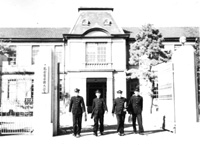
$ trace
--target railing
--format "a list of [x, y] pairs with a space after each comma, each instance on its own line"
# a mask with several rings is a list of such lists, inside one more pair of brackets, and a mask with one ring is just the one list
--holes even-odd
[[85, 63], [85, 68], [94, 69], [111, 69], [112, 67], [112, 63]]
[[2, 103], [0, 110], [0, 134], [31, 134], [33, 131], [33, 102], [30, 102], [30, 100], [23, 103], [21, 103], [15, 100], [9, 101], [11, 100], [3, 100]]

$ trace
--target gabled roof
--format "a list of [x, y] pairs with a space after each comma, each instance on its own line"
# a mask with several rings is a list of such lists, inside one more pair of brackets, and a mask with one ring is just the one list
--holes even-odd
[[0, 38], [63, 38], [63, 34], [64, 34], [69, 32], [69, 28], [0, 28]]
[[[57, 38], [61, 39], [63, 38], [63, 34], [69, 34], [69, 32], [70, 28], [66, 27], [64, 28], [0, 28], [0, 38], [31, 38], [29, 39], [36, 38]], [[164, 38], [178, 38], [182, 36], [191, 37], [198, 37], [200, 36], [199, 27], [162, 27], [158, 28], [162, 34]], [[139, 27], [124, 27], [121, 29], [123, 29], [125, 33], [130, 33], [130, 37], [133, 38], [136, 36], [140, 29]]]
[[112, 15], [112, 8], [79, 8], [79, 13], [80, 13], [78, 18], [76, 22], [70, 31], [69, 34], [78, 34], [80, 35], [93, 28], [100, 28], [105, 30], [112, 35], [113, 34], [124, 34], [123, 30], [117, 24], [114, 19]]
[[[157, 29], [159, 29], [160, 33], [161, 31], [163, 37], [165, 38], [169, 38], [173, 37], [174, 38], [178, 38], [182, 36], [189, 37], [198, 37], [200, 36], [200, 32], [198, 31], [200, 31], [199, 27], [158, 27]], [[130, 33], [130, 37], [132, 38], [136, 38], [134, 37], [139, 33], [140, 29], [139, 27], [123, 27], [123, 29], [126, 33]]]

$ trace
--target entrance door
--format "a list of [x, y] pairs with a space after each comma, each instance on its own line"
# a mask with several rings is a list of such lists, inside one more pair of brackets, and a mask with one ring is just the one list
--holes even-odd
[[92, 112], [92, 103], [94, 98], [96, 98], [95, 91], [98, 90], [101, 92], [101, 97], [105, 99], [106, 102], [106, 78], [88, 78], [87, 81], [87, 98], [86, 100], [87, 112], [90, 113]]

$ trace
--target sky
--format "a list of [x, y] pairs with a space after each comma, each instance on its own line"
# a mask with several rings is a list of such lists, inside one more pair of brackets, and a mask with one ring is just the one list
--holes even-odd
[[113, 15], [115, 20], [119, 26], [124, 27], [139, 27], [145, 24], [150, 23], [154, 25], [159, 27], [182, 26], [200, 26], [200, 0], [0, 0], [0, 27], [72, 27], [75, 23], [78, 17], [78, 7], [110, 7], [114, 8]]

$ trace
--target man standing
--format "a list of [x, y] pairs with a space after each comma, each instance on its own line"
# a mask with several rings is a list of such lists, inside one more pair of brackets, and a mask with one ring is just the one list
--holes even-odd
[[79, 137], [80, 137], [81, 130], [82, 126], [81, 127], [82, 123], [82, 113], [85, 112], [85, 116], [86, 118], [85, 105], [83, 97], [79, 96], [79, 91], [81, 91], [77, 88], [74, 90], [76, 94], [76, 96], [73, 96], [70, 101], [69, 110], [70, 113], [72, 110], [73, 120], [73, 135]]
[[92, 109], [92, 117], [94, 117], [94, 126], [93, 131], [95, 136], [98, 136], [97, 132], [98, 130], [98, 122], [100, 122], [100, 134], [103, 135], [104, 127], [104, 116], [105, 110], [107, 113], [107, 107], [105, 102], [103, 98], [100, 98], [101, 94], [102, 93], [98, 90], [97, 89], [95, 93], [96, 95], [98, 97], [93, 100]]
[[136, 124], [136, 119], [137, 117], [137, 121], [139, 126], [139, 134], [143, 135], [144, 129], [143, 130], [142, 117], [143, 103], [143, 99], [139, 94], [139, 90], [137, 87], [134, 91], [134, 93], [130, 99], [128, 104], [129, 112], [132, 116], [132, 120], [133, 130], [134, 133], [137, 133]]
[[127, 102], [125, 98], [123, 97], [122, 96], [122, 92], [123, 91], [119, 90], [117, 92], [117, 97], [114, 101], [113, 104], [112, 113], [114, 117], [114, 113], [116, 114], [117, 122], [117, 131], [120, 136], [124, 136], [124, 124], [126, 112], [126, 102]]

